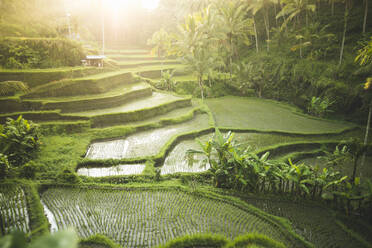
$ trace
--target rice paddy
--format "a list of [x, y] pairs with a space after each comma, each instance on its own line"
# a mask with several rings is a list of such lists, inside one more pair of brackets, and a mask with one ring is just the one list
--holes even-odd
[[230, 97], [226, 97], [213, 99], [207, 99], [206, 102], [214, 115], [216, 122], [216, 126], [221, 127], [235, 129], [253, 129], [265, 131], [274, 131], [300, 133], [308, 134], [325, 133], [336, 133], [354, 127], [352, 124], [323, 120], [310, 117], [293, 112], [293, 108], [277, 102], [255, 98], [245, 98], [228, 96]]
[[77, 170], [77, 174], [82, 176], [95, 177], [115, 176], [126, 175], [134, 175], [141, 174], [145, 168], [145, 164], [127, 164], [125, 165], [120, 165], [112, 167], [104, 168], [81, 168]]
[[30, 231], [29, 223], [29, 219], [26, 200], [24, 192], [21, 187], [10, 185], [0, 185], [0, 234], [3, 235], [10, 233], [13, 230], [19, 230], [26, 233]]
[[140, 132], [122, 139], [117, 139], [109, 141], [97, 142], [91, 144], [87, 152], [86, 157], [90, 159], [115, 159], [132, 158], [152, 156], [157, 155], [169, 140], [173, 137], [178, 134], [194, 131], [201, 130], [209, 127], [208, 120], [209, 122], [208, 115], [197, 115], [194, 119], [186, 122], [161, 128]]
[[279, 230], [259, 216], [227, 203], [180, 191], [170, 190], [111, 190], [74, 188], [50, 188], [42, 194], [42, 200], [53, 214], [59, 230], [71, 226], [75, 227], [81, 237], [88, 237], [97, 233], [102, 233], [124, 247], [151, 247], [163, 244], [170, 240], [187, 234], [206, 233], [218, 233], [230, 238], [249, 232], [261, 233], [278, 240], [292, 247], [291, 240]]

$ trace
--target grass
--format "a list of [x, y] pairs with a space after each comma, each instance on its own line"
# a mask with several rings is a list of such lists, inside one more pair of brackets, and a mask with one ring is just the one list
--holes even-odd
[[234, 129], [252, 129], [266, 131], [275, 131], [293, 133], [309, 134], [328, 133], [340, 132], [355, 127], [353, 124], [326, 120], [315, 118], [301, 114], [294, 107], [270, 100], [266, 100], [255, 98], [246, 98], [229, 96], [227, 97], [212, 99], [207, 99], [206, 102], [214, 116], [218, 127]]
[[288, 240], [282, 235], [281, 231], [273, 226], [258, 214], [238, 207], [227, 202], [205, 197], [201, 195], [172, 190], [141, 189], [123, 190], [93, 189], [75, 188], [71, 189], [65, 188], [50, 188], [42, 194], [42, 199], [55, 216], [59, 228], [64, 228], [71, 225], [77, 229], [81, 237], [87, 237], [99, 232], [125, 247], [132, 247], [140, 245], [149, 247], [163, 244], [172, 239], [186, 234], [205, 233], [219, 233], [229, 238], [233, 238], [242, 234], [249, 232], [261, 233], [287, 244]]

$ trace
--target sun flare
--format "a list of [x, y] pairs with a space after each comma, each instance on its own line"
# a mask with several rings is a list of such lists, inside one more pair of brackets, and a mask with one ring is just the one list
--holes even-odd
[[141, 1], [143, 8], [150, 10], [153, 10], [157, 8], [159, 1], [160, 0], [141, 0]]

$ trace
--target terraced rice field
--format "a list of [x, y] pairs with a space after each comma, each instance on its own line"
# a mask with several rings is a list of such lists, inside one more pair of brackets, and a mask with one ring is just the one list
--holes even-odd
[[196, 115], [193, 120], [178, 124], [142, 132], [131, 135], [124, 139], [119, 139], [108, 141], [92, 143], [87, 152], [86, 157], [90, 159], [116, 159], [145, 157], [157, 155], [169, 140], [175, 135], [192, 131], [201, 130], [209, 127], [208, 121], [209, 121], [208, 115], [202, 114], [204, 115]]
[[112, 167], [104, 168], [80, 168], [77, 170], [77, 174], [82, 176], [97, 177], [113, 176], [128, 175], [132, 175], [141, 174], [145, 168], [145, 164], [126, 164], [124, 165], [120, 165]]
[[[181, 172], [194, 173], [206, 171], [210, 168], [210, 164], [203, 163], [204, 157], [196, 154], [191, 157], [186, 155], [186, 150], [191, 149], [200, 150], [200, 148], [196, 141], [192, 140], [185, 140], [176, 145], [173, 149], [168, 155], [164, 162], [163, 166], [161, 168], [161, 175], [172, 174]], [[212, 135], [206, 135], [202, 137], [203, 141]]]
[[27, 233], [30, 231], [29, 222], [29, 218], [27, 208], [26, 200], [24, 192], [21, 187], [14, 186], [8, 185], [0, 185], [0, 235], [8, 234], [11, 230], [16, 229]]
[[230, 97], [226, 97], [213, 99], [207, 99], [206, 102], [214, 115], [218, 127], [222, 127], [236, 129], [253, 129], [265, 131], [275, 131], [301, 133], [309, 134], [322, 133], [333, 133], [342, 131], [349, 128], [354, 127], [352, 124], [343, 123], [311, 118], [293, 112], [293, 108], [277, 102], [255, 98]]
[[152, 95], [147, 97], [141, 98], [131, 103], [127, 103], [123, 105], [114, 107], [112, 108], [100, 109], [89, 111], [81, 112], [77, 112], [74, 114], [81, 116], [92, 116], [113, 113], [117, 113], [134, 111], [157, 106], [161, 105], [165, 103], [173, 101], [183, 99], [180, 97], [168, 94], [166, 94], [158, 92], [153, 92], [153, 94]]
[[75, 227], [81, 237], [86, 237], [99, 233], [107, 236], [124, 247], [151, 247], [163, 244], [170, 240], [187, 234], [204, 233], [219, 233], [227, 237], [232, 238], [247, 232], [258, 232], [278, 240], [292, 247], [292, 245], [278, 229], [272, 226], [259, 216], [227, 203], [175, 190], [122, 190], [84, 189], [50, 188], [42, 194], [42, 200], [54, 216], [59, 230], [71, 226]]
[[[357, 176], [362, 177], [360, 178], [371, 179], [372, 177], [372, 157], [368, 156], [366, 156], [366, 158], [364, 166], [362, 167], [359, 166], [357, 169]], [[300, 163], [303, 163], [311, 165], [316, 165], [320, 167], [321, 169], [329, 166], [324, 158], [314, 157], [313, 158], [309, 158], [301, 160]], [[345, 162], [335, 168], [338, 170], [343, 174], [348, 175], [352, 175], [353, 169], [353, 165], [352, 161], [345, 161]]]
[[[210, 168], [207, 164], [206, 168], [202, 166], [204, 157], [200, 155], [194, 155], [193, 160], [192, 158], [193, 164], [188, 158], [185, 152], [189, 149], [200, 150], [202, 149], [195, 139], [191, 139], [187, 140], [184, 140], [178, 143], [167, 156], [162, 167], [161, 172], [162, 175], [183, 172], [200, 172], [205, 171]], [[253, 150], [258, 150], [270, 146], [278, 144], [304, 141], [318, 141], [327, 140], [326, 136], [322, 137], [312, 136], [309, 137], [293, 136], [274, 134], [257, 133], [247, 132], [243, 133], [239, 132], [240, 133], [235, 133], [234, 140], [237, 145], [243, 148], [250, 146]], [[332, 138], [336, 140], [341, 140], [346, 138], [350, 135], [354, 135], [354, 133], [349, 134], [343, 134]], [[213, 134], [209, 134], [198, 137], [203, 142], [204, 142], [212, 138]]]
[[333, 214], [329, 209], [313, 205], [300, 204], [283, 200], [281, 201], [277, 199], [246, 199], [247, 202], [271, 214], [289, 219], [297, 233], [298, 233], [312, 243], [317, 247], [326, 248], [334, 248], [338, 247], [347, 248], [365, 247], [365, 246], [345, 232], [335, 221]]
[[141, 90], [141, 89], [145, 89], [151, 87], [147, 84], [142, 82], [138, 83], [125, 84], [115, 88], [107, 92], [99, 94], [93, 95], [88, 95], [64, 97], [53, 97], [49, 98], [45, 97], [39, 99], [35, 98], [29, 101], [33, 101], [54, 102], [72, 101], [77, 100], [75, 101], [85, 100], [96, 99], [116, 96], [124, 93]]

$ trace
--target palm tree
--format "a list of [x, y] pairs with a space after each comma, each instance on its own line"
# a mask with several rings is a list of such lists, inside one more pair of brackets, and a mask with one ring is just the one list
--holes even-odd
[[254, 17], [253, 20], [254, 27], [255, 31], [256, 41], [256, 47], [258, 50], [257, 35], [257, 31], [256, 26], [255, 17], [258, 12], [262, 10], [263, 12], [263, 16], [267, 40], [267, 51], [271, 50], [270, 49], [270, 44], [269, 46], [270, 38], [270, 25], [269, 10], [271, 6], [271, 4], [276, 3], [276, 0], [256, 0], [253, 2], [249, 4], [248, 10], [252, 10], [252, 13]]
[[363, 34], [365, 34], [366, 30], [367, 19], [368, 11], [368, 0], [364, 0], [365, 2], [365, 10], [364, 14], [363, 29]]
[[151, 39], [148, 40], [148, 45], [153, 45], [154, 47], [152, 51], [157, 54], [157, 55], [159, 58], [165, 55], [166, 48], [167, 46], [167, 42], [169, 42], [169, 35], [163, 28], [153, 34]]
[[226, 39], [228, 44], [229, 62], [230, 80], [232, 80], [233, 62], [233, 57], [236, 52], [235, 45], [237, 38], [241, 38], [248, 33], [253, 34], [252, 25], [253, 27], [253, 20], [249, 18], [245, 18], [246, 13], [245, 10], [245, 6], [240, 4], [238, 1], [231, 0], [225, 1], [216, 2], [215, 6], [218, 12], [218, 16], [220, 17], [224, 32], [226, 35]]
[[280, 11], [276, 17], [277, 19], [281, 17], [286, 17], [284, 23], [282, 24], [282, 28], [286, 27], [290, 21], [291, 21], [295, 20], [295, 24], [297, 23], [301, 28], [301, 20], [300, 16], [304, 11], [306, 18], [306, 28], [308, 25], [308, 12], [315, 12], [316, 6], [313, 4], [309, 4], [307, 0], [283, 0], [284, 6], [281, 11]]
[[344, 20], [344, 27], [342, 39], [340, 54], [339, 61], [339, 67], [342, 63], [344, 48], [345, 41], [347, 28], [349, 13], [350, 10], [352, 6], [352, 1], [350, 0], [344, 0], [345, 5]]
[[[366, 65], [372, 63], [372, 36], [370, 40], [370, 41], [358, 51], [358, 54], [356, 58], [355, 57], [355, 62], [359, 62], [360, 65]], [[369, 132], [372, 113], [372, 96], [370, 96], [371, 101], [369, 104], [368, 118], [367, 119], [366, 131], [364, 139], [364, 145], [367, 145], [368, 141]], [[372, 93], [372, 78], [367, 78], [364, 88], [368, 93]], [[362, 158], [361, 167], [363, 167], [365, 162], [365, 153], [364, 153]]]
[[200, 14], [191, 15], [187, 17], [184, 24], [180, 26], [181, 35], [178, 40], [178, 46], [180, 51], [180, 55], [182, 55], [182, 59], [196, 75], [198, 79], [202, 99], [204, 99], [203, 80], [204, 74], [208, 72], [211, 67], [215, 66], [216, 55], [213, 49], [216, 48], [212, 45], [215, 41], [215, 37], [212, 36], [213, 32], [213, 26], [207, 24], [213, 23], [212, 19], [213, 17], [211, 12], [207, 9]]

